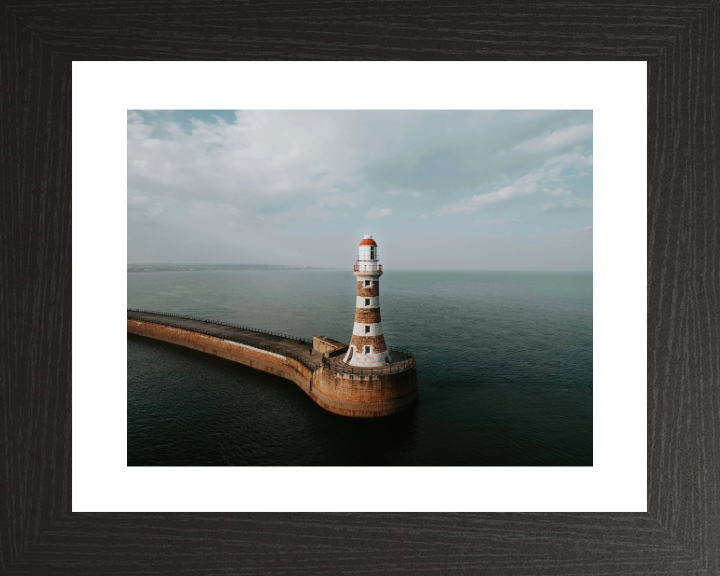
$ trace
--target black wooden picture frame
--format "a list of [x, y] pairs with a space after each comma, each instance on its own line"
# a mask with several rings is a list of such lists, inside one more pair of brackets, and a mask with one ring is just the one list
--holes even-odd
[[[441, 573], [551, 575], [578, 574], [720, 574], [720, 19], [717, 1], [474, 3], [388, 2], [161, 2], [26, 3], [10, 0], [0, 6], [0, 504], [0, 574], [310, 574]], [[72, 60], [220, 60], [322, 59], [551, 60], [642, 60], [648, 65], [648, 513], [406, 514], [89, 514], [71, 513], [71, 86]]]

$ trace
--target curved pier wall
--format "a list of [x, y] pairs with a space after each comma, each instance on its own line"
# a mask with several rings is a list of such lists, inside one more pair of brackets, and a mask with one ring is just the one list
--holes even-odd
[[315, 377], [310, 397], [324, 408], [332, 412], [346, 416], [359, 417], [378, 417], [398, 413], [412, 406], [418, 400], [417, 383], [417, 373], [414, 365], [406, 370], [394, 373], [370, 375], [360, 375], [348, 374], [333, 370], [331, 365], [326, 364]]
[[412, 406], [418, 399], [416, 369], [414, 363], [407, 369], [399, 372], [363, 375], [349, 374], [333, 369], [332, 364], [326, 363], [313, 370], [290, 357], [194, 331], [127, 318], [127, 332], [163, 341], [210, 354], [254, 368], [289, 380], [295, 383], [319, 405], [326, 410], [344, 416], [370, 418], [395, 414]]
[[310, 394], [313, 372], [294, 359], [220, 338], [206, 335], [191, 331], [137, 320], [127, 319], [127, 332], [160, 340], [210, 354], [248, 366], [290, 380], [298, 385], [305, 393]]

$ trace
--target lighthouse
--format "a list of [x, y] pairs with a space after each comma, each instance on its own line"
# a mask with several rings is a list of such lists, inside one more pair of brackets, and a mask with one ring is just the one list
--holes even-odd
[[357, 281], [355, 320], [351, 340], [348, 351], [344, 358], [344, 362], [352, 366], [365, 367], [374, 367], [383, 366], [392, 361], [385, 343], [381, 322], [379, 296], [379, 280], [383, 273], [381, 264], [379, 264], [378, 247], [369, 232], [360, 243], [354, 271]]

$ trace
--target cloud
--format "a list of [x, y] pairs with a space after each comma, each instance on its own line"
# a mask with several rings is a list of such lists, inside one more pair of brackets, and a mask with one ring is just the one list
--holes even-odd
[[441, 207], [440, 213], [445, 215], [465, 213], [472, 213], [487, 205], [507, 200], [514, 197], [531, 194], [541, 190], [555, 196], [569, 195], [573, 192], [567, 189], [559, 188], [550, 188], [540, 185], [563, 181], [565, 177], [565, 170], [577, 166], [586, 166], [592, 164], [592, 152], [587, 157], [580, 154], [569, 154], [553, 157], [546, 161], [540, 169], [534, 173], [517, 179], [512, 184], [494, 192], [476, 195], [462, 201]]
[[320, 113], [293, 114], [285, 112], [237, 112], [237, 123], [230, 124], [221, 119], [211, 124], [195, 119], [183, 126], [160, 115], [144, 112], [129, 112], [128, 117], [128, 191], [138, 196], [162, 196], [167, 199], [233, 205], [247, 214], [249, 218], [263, 216], [261, 207], [273, 203], [300, 210], [307, 204], [323, 196], [328, 206], [357, 205], [350, 190], [338, 189], [337, 183], [352, 182], [355, 167], [351, 152], [352, 144], [342, 134], [343, 124], [330, 121]]
[[217, 204], [204, 202], [195, 200], [191, 202], [192, 207], [189, 211], [189, 213], [199, 216], [213, 218], [219, 218], [223, 216], [236, 215], [240, 213], [240, 209], [228, 204]]
[[517, 150], [536, 152], [549, 151], [586, 141], [592, 138], [593, 130], [592, 124], [584, 124], [580, 125], [573, 125], [568, 127], [545, 133], [543, 136], [526, 140], [514, 147]]
[[325, 208], [323, 203], [316, 203], [306, 208], [301, 214], [292, 212], [285, 216], [287, 220], [294, 220], [302, 216], [324, 220], [333, 220], [335, 217], [335, 213]]
[[336, 207], [342, 204], [346, 204], [352, 208], [356, 208], [360, 205], [357, 199], [357, 197], [349, 193], [345, 193], [333, 192], [323, 197], [322, 202], [324, 204], [331, 207]]
[[588, 235], [588, 233], [592, 234], [593, 227], [592, 225], [583, 227], [560, 230], [551, 235], [557, 237], [570, 236], [577, 236]]
[[[563, 202], [572, 198], [592, 199], [592, 135], [588, 128], [593, 123], [590, 111], [185, 111], [129, 111], [127, 115], [127, 184], [128, 258], [132, 261], [219, 261], [312, 264], [297, 239], [312, 236], [319, 247], [322, 243], [326, 265], [343, 265], [342, 238], [362, 232], [364, 219], [391, 216], [394, 235], [413, 235], [419, 227], [434, 237], [483, 232], [508, 227], [501, 215], [523, 221], [523, 236], [553, 228], [591, 224], [591, 210]], [[563, 218], [541, 212], [545, 201], [553, 204], [549, 212], [579, 210]], [[193, 253], [179, 247], [187, 238], [196, 240]], [[480, 228], [469, 226], [477, 217]], [[582, 142], [583, 129], [589, 138]]]
[[560, 204], [550, 203], [545, 203], [542, 211], [552, 213], [565, 213], [578, 211], [592, 206], [592, 201], [574, 200], [570, 200]]
[[568, 153], [553, 157], [549, 159], [545, 162], [545, 165], [561, 164], [574, 167], [587, 166], [593, 166], [593, 154], [592, 152], [587, 155], [585, 155], [578, 153]]
[[391, 210], [387, 208], [379, 209], [373, 208], [367, 212], [365, 216], [372, 218], [381, 218], [386, 216], [390, 214]]
[[127, 216], [130, 221], [138, 223], [146, 223], [147, 219], [158, 215], [162, 213], [166, 203], [155, 201], [148, 197], [129, 194], [127, 198]]
[[518, 221], [518, 219], [512, 218], [494, 218], [496, 219], [476, 220], [473, 225], [490, 224], [500, 224], [514, 222]]
[[503, 201], [516, 196], [534, 193], [539, 189], [538, 182], [543, 176], [543, 170], [534, 174], [525, 176], [518, 179], [511, 185], [494, 192], [472, 196], [472, 197], [456, 204], [443, 206], [439, 212], [442, 214], [472, 213], [489, 204]]
[[[336, 217], [342, 215], [344, 207], [357, 208], [362, 205], [378, 205], [386, 195], [411, 196], [418, 212], [469, 213], [489, 204], [539, 190], [519, 170], [513, 147], [554, 147], [593, 132], [588, 112], [519, 111], [511, 112], [280, 111], [196, 112], [198, 116], [183, 120], [167, 111], [129, 111], [127, 115], [128, 145], [128, 193], [136, 196], [183, 202], [199, 201], [238, 208], [245, 223], [258, 222], [271, 204], [299, 213], [318, 202]], [[567, 166], [585, 166], [593, 160], [577, 150], [551, 158], [543, 168], [543, 184], [554, 181]], [[460, 190], [477, 191], [480, 183], [497, 181], [499, 174], [513, 175], [515, 183], [486, 194], [479, 194], [445, 207], [437, 206], [438, 200]], [[493, 152], [499, 149], [510, 151], [501, 159], [495, 158]]]

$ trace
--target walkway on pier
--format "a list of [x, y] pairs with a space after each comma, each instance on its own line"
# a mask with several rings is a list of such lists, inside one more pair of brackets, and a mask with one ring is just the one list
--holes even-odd
[[299, 360], [309, 368], [316, 371], [322, 364], [322, 355], [318, 350], [309, 351], [312, 347], [312, 341], [305, 340], [299, 344], [297, 338], [289, 337], [260, 330], [207, 320], [127, 309], [127, 318], [179, 328], [246, 344], [294, 358]]

